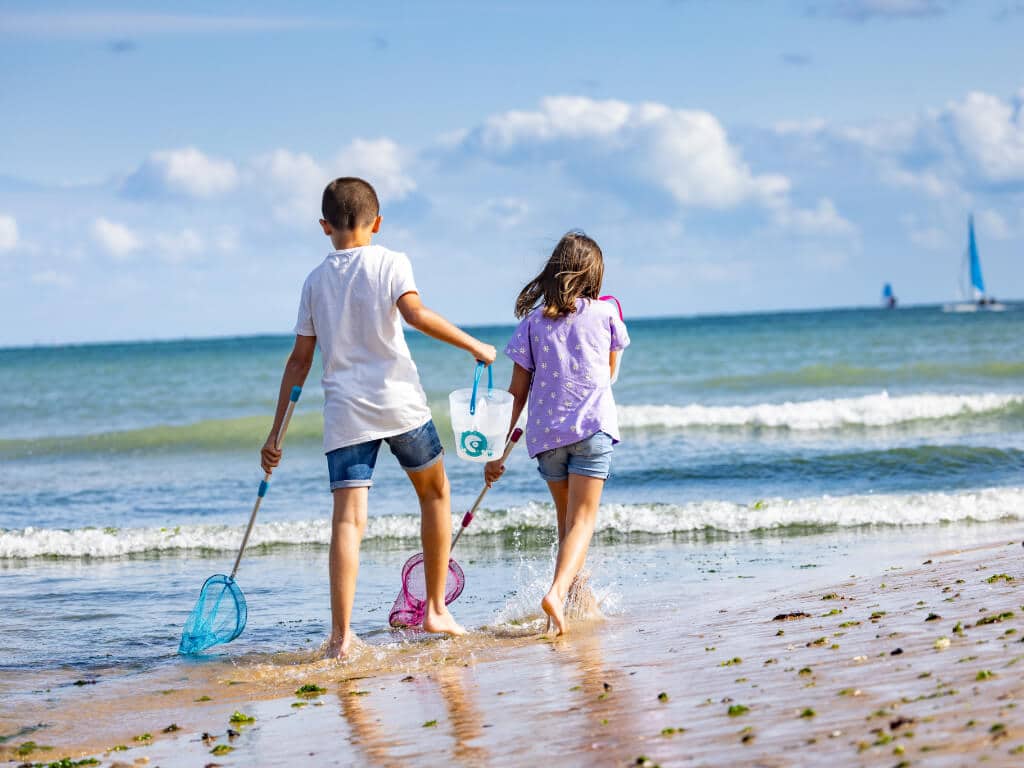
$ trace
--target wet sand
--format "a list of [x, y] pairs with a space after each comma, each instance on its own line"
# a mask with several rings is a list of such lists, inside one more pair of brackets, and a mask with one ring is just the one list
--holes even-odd
[[[540, 621], [476, 632], [460, 640], [417, 639], [395, 646], [368, 645], [348, 664], [318, 661], [315, 652], [168, 666], [160, 672], [79, 686], [48, 676], [49, 693], [13, 695], [30, 681], [5, 681], [0, 692], [18, 706], [0, 714], [0, 757], [17, 763], [92, 756], [103, 764], [196, 765], [500, 764], [621, 765], [881, 765], [1024, 765], [1024, 719], [1017, 703], [1024, 694], [1024, 573], [1020, 538], [965, 552], [922, 553], [920, 566], [890, 569], [885, 563], [826, 588], [765, 591], [755, 588], [724, 608], [672, 612], [663, 605], [636, 605], [604, 621], [578, 622], [564, 639], [542, 636]], [[26, 741], [53, 747], [16, 756]], [[229, 722], [235, 711], [256, 719], [248, 724]], [[322, 689], [300, 696], [294, 692], [305, 684]]]

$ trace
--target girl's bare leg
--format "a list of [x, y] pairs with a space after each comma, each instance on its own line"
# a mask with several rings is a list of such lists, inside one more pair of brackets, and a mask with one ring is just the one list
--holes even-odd
[[[570, 585], [584, 564], [592, 537], [605, 480], [570, 473], [567, 483], [568, 488], [564, 532], [561, 537], [553, 582], [549, 591], [542, 601], [542, 608], [554, 623], [558, 636], [568, 631], [564, 615], [564, 604]], [[559, 483], [549, 483], [557, 508], [558, 500], [555, 487]]]

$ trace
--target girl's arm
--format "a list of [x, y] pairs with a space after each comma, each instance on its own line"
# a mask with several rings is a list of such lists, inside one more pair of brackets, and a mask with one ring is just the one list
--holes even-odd
[[[509, 435], [518, 422], [527, 401], [532, 381], [532, 373], [518, 364], [515, 364], [510, 384], [508, 390], [513, 397], [513, 404], [511, 422], [509, 429]], [[504, 464], [498, 459], [485, 464], [485, 480], [488, 486], [501, 477], [505, 470]]]
[[609, 360], [610, 370], [610, 383], [614, 384], [618, 377], [618, 367], [622, 350], [614, 350], [610, 352]]

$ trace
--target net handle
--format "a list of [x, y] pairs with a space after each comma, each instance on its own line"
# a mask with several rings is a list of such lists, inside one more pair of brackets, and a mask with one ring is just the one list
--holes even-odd
[[485, 366], [488, 373], [488, 397], [493, 389], [493, 370], [491, 366], [481, 361], [477, 365], [475, 371], [470, 404], [470, 415], [475, 415], [478, 389], [480, 381]]
[[[482, 502], [490, 487], [489, 485], [485, 484], [469, 511], [463, 517], [461, 525], [454, 538], [451, 546], [453, 549], [463, 532], [471, 523], [477, 510]], [[523, 434], [523, 430], [517, 427], [510, 434], [507, 441], [502, 455], [500, 461], [505, 462], [516, 444]]]
[[[260, 505], [269, 487], [271, 474], [268, 470], [260, 483], [256, 500], [251, 513], [237, 556], [229, 578], [233, 580], [238, 570], [242, 557], [251, 534]], [[275, 449], [280, 450], [292, 416], [302, 390], [301, 386], [294, 386], [291, 391], [288, 405], [275, 441]]]

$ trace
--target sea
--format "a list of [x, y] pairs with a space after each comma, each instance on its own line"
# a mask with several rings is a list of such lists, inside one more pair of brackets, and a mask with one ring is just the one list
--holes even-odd
[[[925, 551], [982, 544], [1020, 530], [1024, 501], [1024, 305], [1002, 313], [948, 314], [935, 307], [659, 318], [626, 317], [632, 337], [615, 390], [622, 433], [604, 495], [588, 567], [604, 611], [626, 615], [682, 605], [707, 612], [766, 589], [785, 588], [907, 565]], [[251, 337], [0, 349], [0, 675], [140, 674], [190, 662], [176, 654], [182, 626], [207, 576], [229, 572], [262, 475], [257, 453], [267, 433], [290, 336]], [[222, 658], [318, 647], [330, 630], [327, 564], [331, 499], [321, 441], [319, 360], [306, 385], [238, 576], [248, 603], [248, 625], [237, 641], [210, 651]], [[451, 611], [473, 631], [534, 616], [553, 569], [555, 519], [546, 486], [521, 447], [453, 553], [466, 574], [466, 589]], [[387, 616], [400, 584], [401, 564], [419, 549], [419, 517], [410, 484], [385, 447], [378, 463], [357, 591], [354, 627], [371, 644], [404, 642], [387, 628]], [[446, 395], [472, 381], [473, 362], [463, 353], [409, 331], [410, 346], [446, 446], [456, 523], [482, 486], [482, 467], [455, 457]], [[510, 325], [470, 329], [500, 349], [511, 334]], [[502, 357], [495, 365], [495, 382], [507, 383], [512, 364]]]

